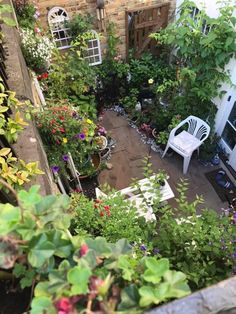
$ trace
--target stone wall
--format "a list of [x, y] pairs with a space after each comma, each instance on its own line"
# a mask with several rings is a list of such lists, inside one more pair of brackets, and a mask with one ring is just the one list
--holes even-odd
[[[6, 52], [6, 70], [8, 77], [8, 85], [10, 90], [16, 92], [16, 96], [20, 101], [30, 100], [33, 105], [35, 103], [32, 91], [32, 81], [20, 48], [20, 41], [19, 32], [16, 27], [9, 27], [2, 23], [2, 31], [4, 35], [4, 48]], [[47, 158], [39, 135], [32, 121], [27, 121], [28, 125], [19, 136], [17, 142], [13, 145], [12, 145], [18, 157], [27, 162], [39, 161], [39, 169], [45, 172], [45, 174], [35, 176], [26, 187], [27, 188], [34, 184], [40, 185], [40, 191], [42, 195], [51, 194], [58, 191], [56, 186], [53, 182], [50, 169], [47, 162]], [[9, 12], [8, 17], [14, 19], [14, 14]], [[4, 0], [4, 4], [10, 4], [10, 0]]]
[[[175, 9], [176, 0], [131, 0], [127, 1], [123, 0], [105, 0], [105, 23], [113, 22], [117, 25], [116, 30], [116, 35], [120, 37], [119, 51], [124, 57], [126, 53], [126, 33], [125, 12], [131, 10], [137, 9], [144, 7], [148, 7], [160, 4], [170, 2], [170, 9], [169, 18], [172, 16]], [[96, 0], [82, 0], [78, 1], [72, 0], [47, 0], [49, 1], [41, 0], [31, 0], [32, 2], [37, 4], [41, 14], [40, 21], [44, 27], [48, 27], [47, 20], [47, 15], [49, 10], [55, 6], [63, 7], [68, 13], [70, 17], [77, 13], [83, 14], [90, 13], [94, 18], [94, 29], [98, 30], [97, 16], [96, 9]], [[102, 48], [105, 48], [106, 44], [106, 33], [102, 31], [102, 35], [104, 40]]]

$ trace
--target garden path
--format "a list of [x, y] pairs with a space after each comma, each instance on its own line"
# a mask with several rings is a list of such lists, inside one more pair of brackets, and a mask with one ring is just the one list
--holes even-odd
[[[98, 179], [100, 185], [107, 183], [112, 187], [118, 189], [118, 190], [129, 186], [132, 181], [132, 178], [142, 179], [144, 177], [142, 168], [143, 166], [142, 159], [148, 155], [152, 156], [150, 160], [153, 165], [153, 170], [164, 169], [170, 177], [168, 181], [176, 196], [177, 195], [176, 186], [181, 177], [189, 180], [189, 189], [187, 193], [188, 199], [189, 201], [193, 201], [196, 194], [203, 195], [207, 207], [218, 210], [228, 204], [222, 202], [206, 178], [204, 174], [220, 166], [202, 166], [193, 155], [187, 175], [182, 175], [182, 170], [183, 162], [181, 156], [175, 153], [171, 156], [167, 156], [163, 159], [161, 159], [160, 154], [151, 150], [149, 145], [144, 144], [136, 130], [130, 127], [127, 120], [123, 116], [118, 116], [116, 112], [110, 111], [106, 111], [103, 119], [102, 124], [107, 130], [109, 135], [116, 140], [116, 145], [112, 152], [111, 162], [114, 167], [110, 170], [104, 169], [99, 175]], [[174, 198], [168, 202], [173, 206], [176, 204]]]

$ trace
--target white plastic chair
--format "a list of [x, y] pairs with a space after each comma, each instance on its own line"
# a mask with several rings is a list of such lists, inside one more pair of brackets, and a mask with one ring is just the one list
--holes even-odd
[[[199, 154], [199, 148], [202, 143], [206, 140], [210, 132], [210, 128], [208, 124], [199, 118], [191, 115], [184, 120], [179, 123], [175, 128], [171, 130], [167, 144], [164, 152], [162, 156], [163, 159], [168, 149], [171, 148], [179, 154], [184, 158], [183, 173], [186, 174], [188, 169], [189, 163], [191, 159], [192, 153], [197, 149]], [[184, 124], [188, 124], [188, 128], [187, 131], [183, 130], [183, 131], [176, 135], [177, 130], [181, 128]]]

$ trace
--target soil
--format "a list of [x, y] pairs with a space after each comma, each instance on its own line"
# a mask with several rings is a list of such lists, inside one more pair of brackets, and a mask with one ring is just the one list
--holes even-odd
[[22, 290], [17, 286], [13, 285], [12, 281], [0, 281], [0, 314], [22, 314], [26, 312], [28, 305], [29, 307], [31, 289], [29, 288]]
[[85, 195], [90, 199], [95, 199], [96, 197], [95, 188], [99, 186], [97, 178], [97, 176], [93, 176], [95, 177], [90, 177], [83, 179], [80, 181], [81, 183], [84, 195]]

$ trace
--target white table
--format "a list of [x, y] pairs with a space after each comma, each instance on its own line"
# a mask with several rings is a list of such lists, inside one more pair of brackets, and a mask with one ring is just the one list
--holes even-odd
[[[158, 193], [154, 193], [152, 181], [156, 176], [155, 175], [149, 178], [151, 179], [146, 178], [136, 182], [135, 187], [128, 187], [123, 189], [116, 192], [115, 195], [120, 194], [125, 196], [129, 202], [134, 202], [139, 214], [144, 217], [147, 221], [156, 219], [152, 209], [153, 204]], [[174, 197], [174, 194], [167, 180], [165, 180], [165, 185], [162, 187], [160, 187], [159, 201], [163, 202]], [[100, 190], [101, 189], [96, 188], [96, 194], [97, 198], [103, 198], [108, 196]]]

